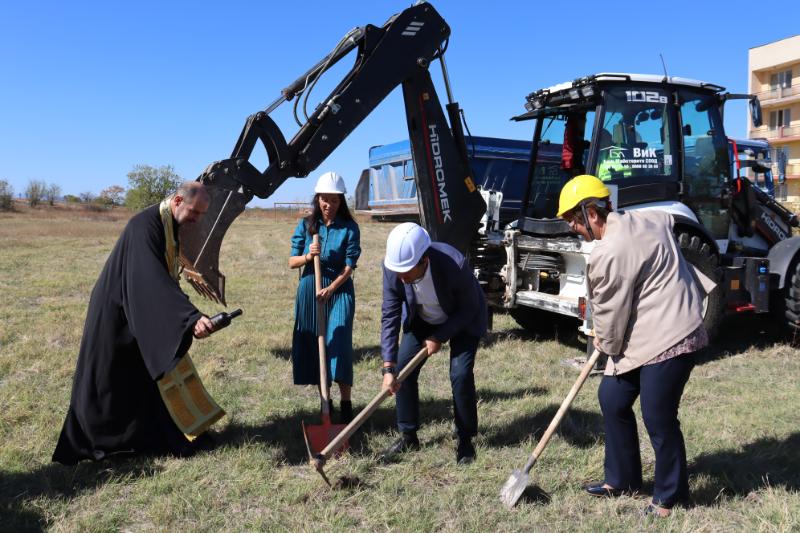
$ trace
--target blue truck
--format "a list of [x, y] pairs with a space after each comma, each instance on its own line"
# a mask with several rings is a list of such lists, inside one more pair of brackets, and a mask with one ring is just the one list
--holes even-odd
[[[419, 217], [416, 182], [409, 139], [389, 144], [370, 147], [369, 153], [369, 168], [362, 171], [356, 191], [356, 210], [380, 219], [415, 220]], [[466, 143], [474, 181], [485, 190], [501, 191], [503, 196], [500, 208], [500, 224], [505, 225], [518, 217], [528, 172], [531, 147], [530, 141], [478, 136], [466, 136]], [[553, 181], [559, 181], [561, 146], [542, 146], [539, 150], [537, 172], [540, 178], [550, 177]]]

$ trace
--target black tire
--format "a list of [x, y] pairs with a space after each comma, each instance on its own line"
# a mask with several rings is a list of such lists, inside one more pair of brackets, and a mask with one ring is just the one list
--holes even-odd
[[569, 344], [578, 345], [578, 327], [580, 323], [577, 318], [570, 317], [556, 313], [529, 307], [520, 306], [515, 308], [509, 309], [509, 313], [520, 326], [528, 332], [536, 337], [558, 339]]
[[722, 279], [718, 256], [707, 242], [698, 236], [685, 232], [680, 232], [677, 237], [680, 248], [686, 260], [717, 284], [704, 301], [704, 323], [710, 339], [716, 338], [724, 316], [724, 305], [722, 291], [720, 285]]
[[539, 309], [520, 306], [515, 308], [509, 309], [509, 313], [522, 328], [531, 333], [537, 334], [551, 327], [556, 317], [554, 313], [547, 312]]
[[785, 309], [784, 314], [789, 334], [794, 337], [800, 334], [800, 262], [796, 261], [790, 270], [787, 274], [787, 281], [785, 291]]

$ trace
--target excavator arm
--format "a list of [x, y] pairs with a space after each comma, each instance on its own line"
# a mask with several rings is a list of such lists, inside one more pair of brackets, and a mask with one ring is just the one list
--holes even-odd
[[[198, 178], [211, 191], [211, 204], [205, 217], [195, 226], [181, 228], [181, 257], [185, 278], [202, 295], [225, 304], [225, 278], [218, 268], [219, 251], [225, 232], [253, 197], [267, 198], [288, 178], [306, 176], [317, 168], [396, 86], [402, 87], [422, 220], [434, 240], [450, 243], [462, 251], [467, 250], [485, 210], [485, 204], [473, 181], [457, 104], [453, 101], [443, 57], [451, 29], [430, 4], [419, 2], [392, 17], [381, 27], [368, 25], [349, 31], [330, 53], [281, 92], [281, 96], [266, 109], [248, 117], [230, 158], [211, 163]], [[354, 65], [337, 86], [309, 115], [298, 118], [298, 110], [305, 110], [309, 94], [321, 75], [354, 49], [357, 53]], [[301, 128], [288, 142], [270, 115], [279, 105], [295, 99], [295, 116]], [[438, 98], [428, 68], [437, 58], [441, 64], [448, 95], [447, 119]], [[269, 164], [262, 172], [249, 159], [259, 143], [267, 153]]]

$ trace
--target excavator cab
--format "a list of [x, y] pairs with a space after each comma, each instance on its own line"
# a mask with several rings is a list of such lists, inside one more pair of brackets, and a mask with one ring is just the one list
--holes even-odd
[[[531, 172], [530, 194], [525, 200], [519, 223], [519, 228], [537, 231], [544, 227], [530, 220], [553, 217], [560, 187], [574, 175], [589, 173], [614, 186], [617, 193], [617, 207], [683, 200], [715, 237], [721, 240], [727, 236], [729, 220], [723, 203], [730, 178], [727, 142], [722, 125], [722, 87], [692, 80], [643, 75], [607, 73], [591, 76], [529, 94], [526, 104], [527, 112], [514, 120], [536, 120], [534, 143], [560, 144], [562, 152], [561, 171], [558, 179], [540, 174], [535, 167]], [[554, 231], [563, 231], [564, 227], [553, 226]]]

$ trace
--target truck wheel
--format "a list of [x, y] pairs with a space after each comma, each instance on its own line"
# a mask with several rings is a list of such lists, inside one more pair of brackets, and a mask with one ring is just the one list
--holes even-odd
[[682, 231], [678, 236], [678, 242], [682, 252], [687, 261], [719, 285], [704, 299], [703, 306], [704, 323], [710, 339], [714, 339], [717, 335], [719, 328], [724, 316], [724, 305], [722, 299], [722, 291], [720, 286], [721, 274], [718, 264], [718, 258], [709, 245], [699, 237]]
[[509, 313], [521, 327], [531, 333], [540, 333], [553, 324], [554, 314], [539, 309], [521, 306], [509, 309]]
[[515, 308], [509, 309], [509, 313], [522, 328], [532, 334], [546, 338], [551, 338], [558, 339], [567, 343], [576, 344], [578, 335], [578, 319], [534, 308], [520, 306]]
[[800, 334], [800, 262], [797, 262], [790, 271], [790, 277], [787, 283], [785, 293], [785, 316], [789, 334], [794, 335]]

